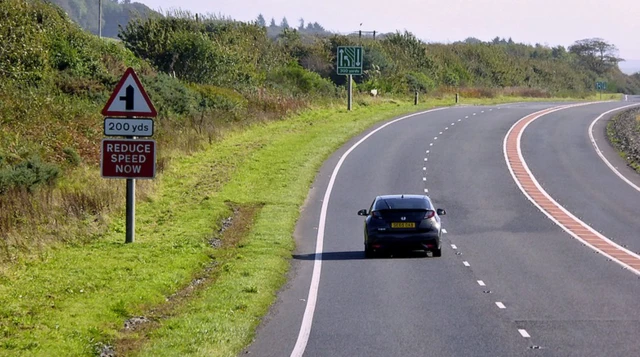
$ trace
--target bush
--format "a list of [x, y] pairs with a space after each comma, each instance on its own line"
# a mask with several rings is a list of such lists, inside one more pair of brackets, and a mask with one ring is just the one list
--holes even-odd
[[288, 66], [273, 72], [268, 75], [267, 80], [276, 88], [284, 92], [288, 92], [294, 95], [334, 96], [336, 95], [336, 88], [334, 84], [328, 80], [324, 79], [316, 73], [307, 71], [296, 63], [293, 63]]
[[37, 187], [41, 185], [53, 185], [60, 174], [60, 169], [55, 165], [42, 162], [39, 156], [32, 156], [32, 157], [12, 167], [6, 167], [0, 170], [0, 193], [4, 193], [13, 188], [24, 188], [31, 192]]
[[63, 149], [63, 154], [64, 154], [67, 161], [67, 162], [73, 166], [77, 166], [81, 164], [82, 160], [80, 156], [74, 148], [70, 147], [67, 147]]

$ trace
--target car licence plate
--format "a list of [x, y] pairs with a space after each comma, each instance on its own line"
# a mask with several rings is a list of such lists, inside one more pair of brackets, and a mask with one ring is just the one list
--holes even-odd
[[391, 224], [391, 228], [415, 228], [415, 222], [394, 222], [392, 223]]

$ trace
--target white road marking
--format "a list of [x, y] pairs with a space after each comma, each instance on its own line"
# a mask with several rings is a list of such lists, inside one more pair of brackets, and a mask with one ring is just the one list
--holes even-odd
[[504, 309], [507, 307], [501, 302], [495, 302], [495, 303], [499, 309]]
[[477, 113], [473, 113], [473, 116], [477, 115], [475, 114]]
[[423, 171], [426, 171], [426, 167], [423, 167]]
[[484, 111], [481, 111], [481, 113], [484, 113]]
[[443, 133], [444, 132], [439, 132], [439, 135], [442, 135]]
[[438, 139], [437, 135], [435, 138], [434, 136], [434, 140], [437, 140]]
[[428, 161], [428, 158], [424, 158], [424, 161]]
[[526, 338], [530, 338], [530, 336], [526, 330], [524, 329], [518, 329], [518, 330], [522, 337]]
[[449, 108], [438, 108], [416, 113], [399, 118], [382, 125], [365, 136], [348, 149], [340, 159], [334, 169], [326, 189], [320, 214], [316, 244], [313, 272], [306, 305], [299, 333], [290, 357], [302, 357], [306, 348], [310, 334], [317, 301], [322, 264], [321, 255], [323, 248], [324, 236], [328, 206], [333, 188], [340, 169], [345, 160], [352, 151], [367, 139], [384, 128], [394, 123], [416, 116], [432, 112], [448, 109]]
[[492, 111], [492, 109], [489, 109], [489, 111]]
[[452, 249], [457, 250], [457, 246], [455, 244], [451, 244]]
[[449, 127], [446, 127], [445, 130], [448, 130]]
[[448, 233], [446, 229], [443, 228], [442, 231], [443, 233], [447, 234]]
[[[549, 195], [542, 187], [533, 175], [525, 161], [519, 144], [523, 133], [530, 123], [543, 116], [558, 111], [566, 109], [599, 103], [597, 102], [585, 103], [561, 106], [557, 107], [552, 111], [540, 114], [533, 120], [523, 127], [517, 139], [518, 143], [518, 156], [525, 170], [539, 191], [550, 201], [567, 215], [579, 223], [586, 229], [614, 247], [640, 260], [640, 256], [626, 248], [619, 245], [603, 235], [585, 223], [562, 206]], [[511, 132], [521, 120], [527, 119], [530, 115], [521, 119], [512, 126], [507, 133], [503, 142], [503, 152], [509, 171], [517, 185], [528, 200], [534, 204], [539, 210], [571, 236], [580, 242], [613, 261], [637, 275], [640, 275], [640, 270], [636, 269], [589, 243], [576, 234], [570, 229], [565, 226], [538, 204], [526, 191], [517, 178], [509, 162], [506, 145], [507, 145], [507, 140]]]
[[423, 177], [423, 181], [426, 181], [426, 177]]
[[453, 122], [449, 125], [454, 126], [456, 124]]
[[470, 267], [470, 263], [469, 265], [468, 261], [463, 261], [463, 263], [466, 267]]
[[602, 114], [593, 121], [590, 125], [588, 131], [591, 142], [595, 150], [598, 155], [611, 170], [619, 177], [628, 184], [635, 189], [640, 192], [640, 188], [628, 179], [617, 170], [605, 157], [599, 148], [593, 135], [593, 128], [598, 121], [603, 117], [608, 114], [612, 112], [635, 106], [640, 105], [640, 104], [633, 104], [610, 110]]
[[[465, 116], [465, 120], [467, 118], [469, 118], [469, 116]], [[459, 119], [459, 121], [460, 121], [460, 120]]]
[[427, 155], [430, 151], [428, 150], [426, 150]]
[[430, 143], [430, 146], [433, 146], [433, 143]]
[[486, 284], [481, 280], [479, 280], [477, 281], [480, 286], [486, 286]]
[[430, 192], [428, 190], [428, 189], [425, 188], [424, 191], [426, 193]]
[[462, 121], [460, 120], [462, 119], [458, 119], [458, 122]]

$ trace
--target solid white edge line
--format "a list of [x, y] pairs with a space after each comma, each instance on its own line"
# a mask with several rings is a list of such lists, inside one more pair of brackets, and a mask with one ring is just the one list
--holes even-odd
[[495, 302], [496, 306], [500, 309], [506, 309], [506, 306], [501, 302]]
[[526, 338], [530, 338], [530, 336], [526, 330], [524, 329], [518, 329], [518, 331], [522, 337]]
[[640, 192], [640, 188], [628, 179], [617, 170], [605, 157], [599, 148], [593, 135], [593, 128], [598, 121], [606, 115], [611, 113], [617, 111], [636, 106], [640, 105], [640, 102], [635, 104], [629, 105], [607, 111], [596, 118], [590, 125], [588, 131], [589, 136], [592, 144], [595, 150], [598, 155], [604, 162], [615, 174], [632, 187], [636, 190]]
[[386, 127], [392, 124], [402, 120], [432, 112], [450, 109], [447, 107], [433, 109], [412, 114], [393, 120], [377, 128], [365, 136], [349, 148], [342, 156], [336, 165], [329, 181], [324, 197], [320, 214], [317, 237], [313, 271], [307, 302], [300, 329], [296, 343], [291, 353], [290, 357], [300, 357], [304, 354], [311, 330], [317, 299], [322, 265], [321, 255], [323, 250], [323, 243], [327, 212], [331, 194], [338, 173], [343, 163], [350, 153], [363, 142], [374, 134]]
[[[552, 108], [554, 110], [541, 114], [544, 110], [526, 116], [514, 123], [505, 136], [503, 143], [503, 152], [506, 164], [514, 181], [526, 198], [531, 202], [544, 214], [551, 220], [574, 238], [594, 250], [629, 270], [635, 274], [640, 276], [640, 271], [611, 256], [584, 240], [558, 221], [541, 207], [524, 189], [521, 184], [517, 179], [508, 159], [506, 143], [509, 136], [518, 123], [531, 115], [537, 115], [530, 123], [542, 116], [561, 110], [567, 109], [579, 106], [601, 103], [603, 102], [591, 102], [589, 103], [577, 104]], [[618, 245], [607, 238], [587, 225], [564, 208], [546, 193], [532, 174], [523, 158], [520, 145], [522, 135], [526, 129], [527, 124], [520, 133], [517, 139], [517, 148], [519, 157], [522, 162], [525, 169], [536, 186], [544, 196], [564, 212], [594, 234], [618, 248], [640, 259], [638, 255], [625, 248]]]
[[481, 286], [486, 286], [486, 284], [481, 280], [477, 280], [477, 283]]

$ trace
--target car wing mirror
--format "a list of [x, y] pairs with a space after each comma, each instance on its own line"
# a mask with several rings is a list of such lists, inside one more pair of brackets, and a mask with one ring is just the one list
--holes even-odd
[[367, 216], [368, 214], [366, 209], [361, 209], [363, 210], [359, 210], [358, 213], [359, 216]]
[[436, 211], [439, 216], [444, 215], [446, 215], [446, 210], [444, 209], [440, 209], [440, 208], [436, 210]]

